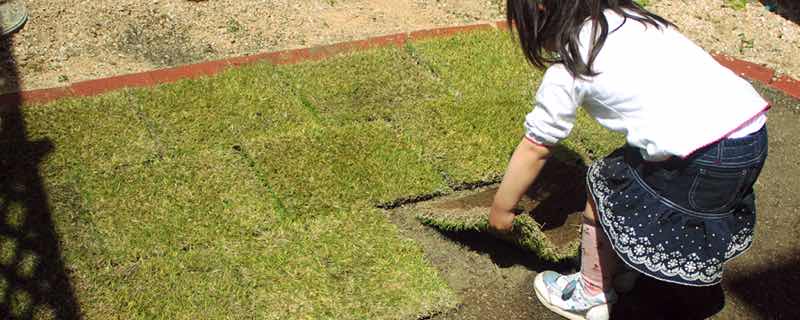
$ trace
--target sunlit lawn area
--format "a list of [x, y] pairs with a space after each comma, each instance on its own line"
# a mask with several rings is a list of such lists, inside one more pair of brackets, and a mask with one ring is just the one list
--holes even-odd
[[[217, 76], [145, 89], [125, 90], [94, 98], [72, 99], [23, 109], [31, 140], [49, 140], [54, 147], [40, 166], [62, 251], [81, 309], [88, 319], [177, 318], [256, 318], [289, 319], [307, 318], [410, 319], [454, 306], [459, 301], [412, 241], [404, 239], [376, 206], [425, 194], [447, 193], [464, 184], [498, 179], [522, 134], [522, 119], [532, 106], [532, 97], [541, 75], [525, 63], [508, 34], [494, 30], [411, 43], [402, 48], [379, 49], [284, 67], [262, 64], [233, 69]], [[620, 142], [600, 129], [583, 114], [567, 147], [584, 156], [606, 153]], [[10, 203], [9, 216], [24, 215], [24, 207]], [[13, 239], [0, 239], [4, 248], [13, 248]], [[23, 308], [29, 301], [23, 296], [15, 302]], [[1, 157], [25, 157], [24, 152]]]

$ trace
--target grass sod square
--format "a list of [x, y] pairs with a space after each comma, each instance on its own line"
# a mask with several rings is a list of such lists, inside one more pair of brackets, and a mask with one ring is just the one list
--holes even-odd
[[293, 223], [290, 227], [270, 233], [270, 258], [274, 265], [261, 272], [271, 278], [273, 288], [259, 298], [267, 313], [267, 318], [282, 319], [414, 319], [454, 307], [458, 301], [457, 297], [425, 259], [421, 249], [414, 241], [386, 235], [399, 234], [397, 230], [380, 211], [373, 209], [362, 209], [338, 212], [301, 223]]
[[221, 319], [246, 317], [269, 319], [411, 319], [439, 310], [455, 307], [457, 298], [425, 260], [421, 251], [413, 242], [387, 236], [398, 232], [376, 210], [342, 212], [273, 229], [250, 239], [219, 238], [213, 245], [200, 245], [114, 266], [100, 276], [103, 286], [96, 288], [99, 292], [91, 306], [111, 312], [105, 315], [97, 314], [92, 318], [118, 317], [125, 318]]
[[262, 63], [240, 68], [228, 70], [216, 76], [194, 80], [186, 80], [153, 89], [131, 91], [132, 108], [140, 109], [148, 124], [156, 131], [159, 141], [169, 153], [194, 151], [206, 148], [216, 148], [229, 149], [239, 145], [241, 141], [258, 136], [274, 134], [285, 131], [312, 130], [319, 123], [313, 110], [307, 109], [287, 85], [285, 78], [275, 70], [274, 66]]
[[96, 226], [106, 231], [103, 235], [106, 246], [121, 255], [148, 256], [222, 237], [247, 237], [276, 226], [280, 218], [271, 197], [240, 156], [235, 153], [210, 149], [189, 157], [162, 160], [110, 174], [97, 175], [85, 178], [82, 185], [87, 195]]
[[[415, 57], [434, 71], [441, 80], [455, 90], [457, 94], [429, 104], [429, 108], [416, 108], [410, 111], [425, 110], [417, 114], [411, 112], [404, 123], [411, 127], [410, 133], [419, 135], [418, 141], [426, 146], [438, 165], [448, 176], [451, 182], [458, 183], [490, 180], [498, 177], [503, 173], [509, 156], [522, 137], [524, 116], [532, 110], [534, 96], [543, 73], [530, 66], [524, 58], [516, 42], [506, 31], [483, 31], [456, 36], [452, 38], [431, 40], [413, 43], [410, 50]], [[572, 135], [562, 143], [587, 159], [601, 157], [623, 143], [621, 137], [610, 133], [598, 124], [581, 108]], [[442, 135], [442, 139], [428, 139], [432, 131], [434, 135]], [[458, 142], [458, 148], [447, 147], [448, 143]]]
[[420, 63], [428, 67], [442, 83], [447, 84], [453, 94], [427, 103], [425, 108], [415, 108], [406, 115], [402, 124], [427, 151], [426, 156], [433, 160], [446, 176], [451, 184], [456, 185], [496, 179], [502, 174], [511, 151], [522, 136], [522, 125], [524, 117], [531, 109], [532, 96], [541, 73], [530, 68], [516, 50], [507, 34], [495, 31], [482, 31], [443, 39], [430, 40], [411, 43], [407, 49]]
[[[226, 265], [228, 258], [254, 254], [251, 249], [238, 249], [237, 246], [251, 247], [268, 230], [279, 227], [279, 215], [266, 191], [238, 155], [208, 150], [189, 157], [160, 160], [107, 174], [83, 176], [80, 186], [88, 207], [82, 220], [88, 222], [71, 226], [64, 232], [65, 238], [91, 227], [92, 247], [81, 250], [72, 246], [65, 246], [64, 255], [75, 266], [77, 294], [84, 300], [83, 311], [101, 318], [108, 311], [123, 318], [147, 317], [147, 310], [161, 310], [159, 314], [205, 311], [210, 313], [225, 314], [229, 305], [215, 303], [217, 295], [224, 295], [232, 303], [242, 303], [248, 299], [231, 272], [240, 265]], [[144, 265], [154, 269], [144, 273], [141, 279], [132, 278], [130, 274]], [[208, 299], [207, 306], [195, 305], [186, 309], [186, 301]], [[186, 265], [194, 252], [206, 255], [191, 266]]]
[[126, 102], [126, 92], [120, 91], [101, 96], [89, 98], [72, 98], [45, 105], [24, 107], [22, 110], [27, 132], [28, 146], [38, 149], [36, 153], [42, 153], [46, 168], [42, 173], [46, 176], [71, 168], [85, 167], [85, 164], [92, 164], [90, 171], [110, 171], [122, 167], [139, 164], [154, 158], [159, 152], [159, 148], [138, 112]]
[[[546, 261], [557, 262], [576, 257], [580, 243], [577, 238], [579, 230], [575, 229], [576, 240], [562, 246], [555, 245], [542, 230], [542, 226], [529, 215], [520, 215], [514, 221], [513, 231], [509, 234], [502, 237], [506, 241], [535, 254]], [[446, 231], [452, 231], [461, 232], [466, 231], [489, 232], [488, 215], [488, 209], [474, 209], [469, 211], [456, 214], [441, 211], [427, 210], [418, 213], [417, 218], [424, 224]]]
[[517, 99], [523, 99], [524, 108], [529, 110], [532, 93], [535, 92], [537, 84], [544, 74], [527, 63], [514, 37], [507, 32], [494, 30], [483, 30], [454, 36], [449, 38], [424, 40], [411, 43], [407, 50], [418, 62], [435, 74], [437, 78], [451, 87], [456, 93], [470, 98], [512, 96]]
[[417, 150], [398, 135], [391, 123], [379, 121], [364, 123], [353, 123], [335, 127], [331, 126], [311, 132], [289, 132], [277, 135], [265, 135], [245, 143], [245, 152], [252, 157], [256, 167], [261, 170], [275, 193], [283, 202], [289, 215], [300, 218], [304, 216], [309, 217], [345, 209], [370, 207], [400, 199], [425, 194], [445, 192], [448, 188], [433, 166], [422, 158]]
[[326, 124], [337, 125], [355, 122], [366, 122], [379, 120], [390, 121], [414, 106], [447, 93], [447, 88], [423, 67], [419, 65], [404, 49], [394, 48], [382, 48], [363, 52], [359, 52], [333, 57], [325, 60], [280, 67], [278, 70], [292, 80], [295, 92], [304, 98], [306, 103], [317, 111]]

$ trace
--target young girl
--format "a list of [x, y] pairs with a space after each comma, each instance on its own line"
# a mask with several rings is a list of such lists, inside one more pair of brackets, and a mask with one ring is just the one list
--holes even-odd
[[525, 135], [513, 154], [490, 213], [490, 225], [499, 232], [510, 231], [514, 217], [511, 211], [529, 186], [533, 183], [550, 154], [549, 148], [568, 136], [573, 126], [579, 105], [609, 130], [625, 133], [627, 145], [592, 165], [587, 175], [588, 199], [583, 217], [581, 270], [568, 276], [545, 270], [536, 277], [534, 285], [538, 298], [548, 308], [570, 319], [607, 319], [617, 296], [612, 284], [619, 270], [633, 270], [663, 281], [692, 286], [708, 286], [720, 283], [724, 263], [747, 250], [751, 243], [756, 219], [753, 187], [767, 156], [766, 111], [769, 105], [747, 82], [716, 62], [712, 57], [677, 31], [671, 23], [628, 0], [507, 0], [508, 23], [515, 25], [523, 51], [533, 66], [547, 69], [536, 97], [535, 109], [525, 118]]

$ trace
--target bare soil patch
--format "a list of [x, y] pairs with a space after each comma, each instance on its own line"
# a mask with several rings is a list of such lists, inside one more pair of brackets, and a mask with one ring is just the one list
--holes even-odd
[[[543, 259], [554, 261], [572, 255], [576, 246], [582, 212], [585, 206], [586, 196], [584, 182], [587, 169], [579, 159], [578, 155], [572, 154], [572, 160], [568, 163], [555, 159], [548, 162], [536, 183], [528, 191], [516, 208], [517, 214], [529, 216], [532, 223], [524, 228], [519, 225], [512, 238], [523, 247], [538, 252]], [[429, 220], [432, 225], [441, 227], [446, 230], [480, 230], [485, 227], [489, 209], [499, 186], [492, 186], [476, 190], [462, 192], [426, 203], [419, 204], [415, 208], [425, 220]], [[537, 250], [538, 246], [528, 247], [535, 242], [553, 250], [548, 252]]]
[[[718, 52], [744, 60], [765, 65], [776, 70], [780, 74], [787, 74], [793, 78], [800, 79], [800, 55], [800, 25], [796, 19], [800, 10], [794, 1], [763, 1], [774, 5], [768, 7], [758, 2], [749, 2], [745, 9], [739, 10], [730, 7], [722, 0], [656, 0], [647, 8], [678, 24], [683, 33], [696, 42], [707, 51]], [[771, 7], [775, 12], [769, 11]]]
[[[569, 267], [565, 264], [554, 265], [538, 259], [535, 255], [495, 238], [487, 233], [471, 232], [441, 232], [436, 229], [422, 225], [415, 217], [417, 211], [414, 205], [386, 211], [390, 218], [400, 229], [403, 236], [413, 239], [423, 247], [427, 259], [439, 270], [440, 274], [459, 295], [462, 300], [461, 306], [453, 310], [443, 310], [441, 314], [433, 315], [430, 319], [531, 319], [531, 315], [538, 315], [539, 319], [559, 319], [558, 315], [552, 314], [537, 302], [533, 291], [532, 282], [536, 272], [550, 268], [564, 269]], [[482, 189], [479, 193], [487, 191]]]
[[[543, 212], [540, 208], [540, 214], [535, 215], [535, 220], [541, 224], [545, 235], [556, 247], [564, 247], [576, 239], [577, 234], [581, 221], [580, 212], [576, 211], [566, 215], [558, 216], [552, 211]], [[477, 209], [484, 213], [488, 211], [499, 186], [492, 186], [484, 189], [467, 192], [461, 197], [457, 197], [447, 201], [442, 201], [432, 205], [433, 209], [438, 209], [452, 211], [456, 214], [460, 213], [473, 212]], [[525, 197], [519, 206], [524, 212], [530, 212], [540, 204], [529, 197]], [[579, 203], [581, 199], [577, 198], [574, 202]]]

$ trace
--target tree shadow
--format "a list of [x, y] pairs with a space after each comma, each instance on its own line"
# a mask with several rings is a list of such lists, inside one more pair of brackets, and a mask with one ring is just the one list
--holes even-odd
[[776, 13], [784, 18], [797, 24], [800, 24], [800, 1], [796, 0], [760, 0], [759, 2]]
[[[59, 236], [56, 231], [48, 203], [48, 198], [39, 169], [42, 159], [55, 148], [49, 140], [29, 141], [22, 110], [21, 94], [4, 94], [0, 103], [0, 319], [27, 319], [40, 318], [73, 319], [81, 318], [79, 306], [61, 252]], [[13, 35], [0, 36], [0, 57], [5, 65], [3, 79], [15, 91], [19, 91], [19, 76], [12, 51]]]

